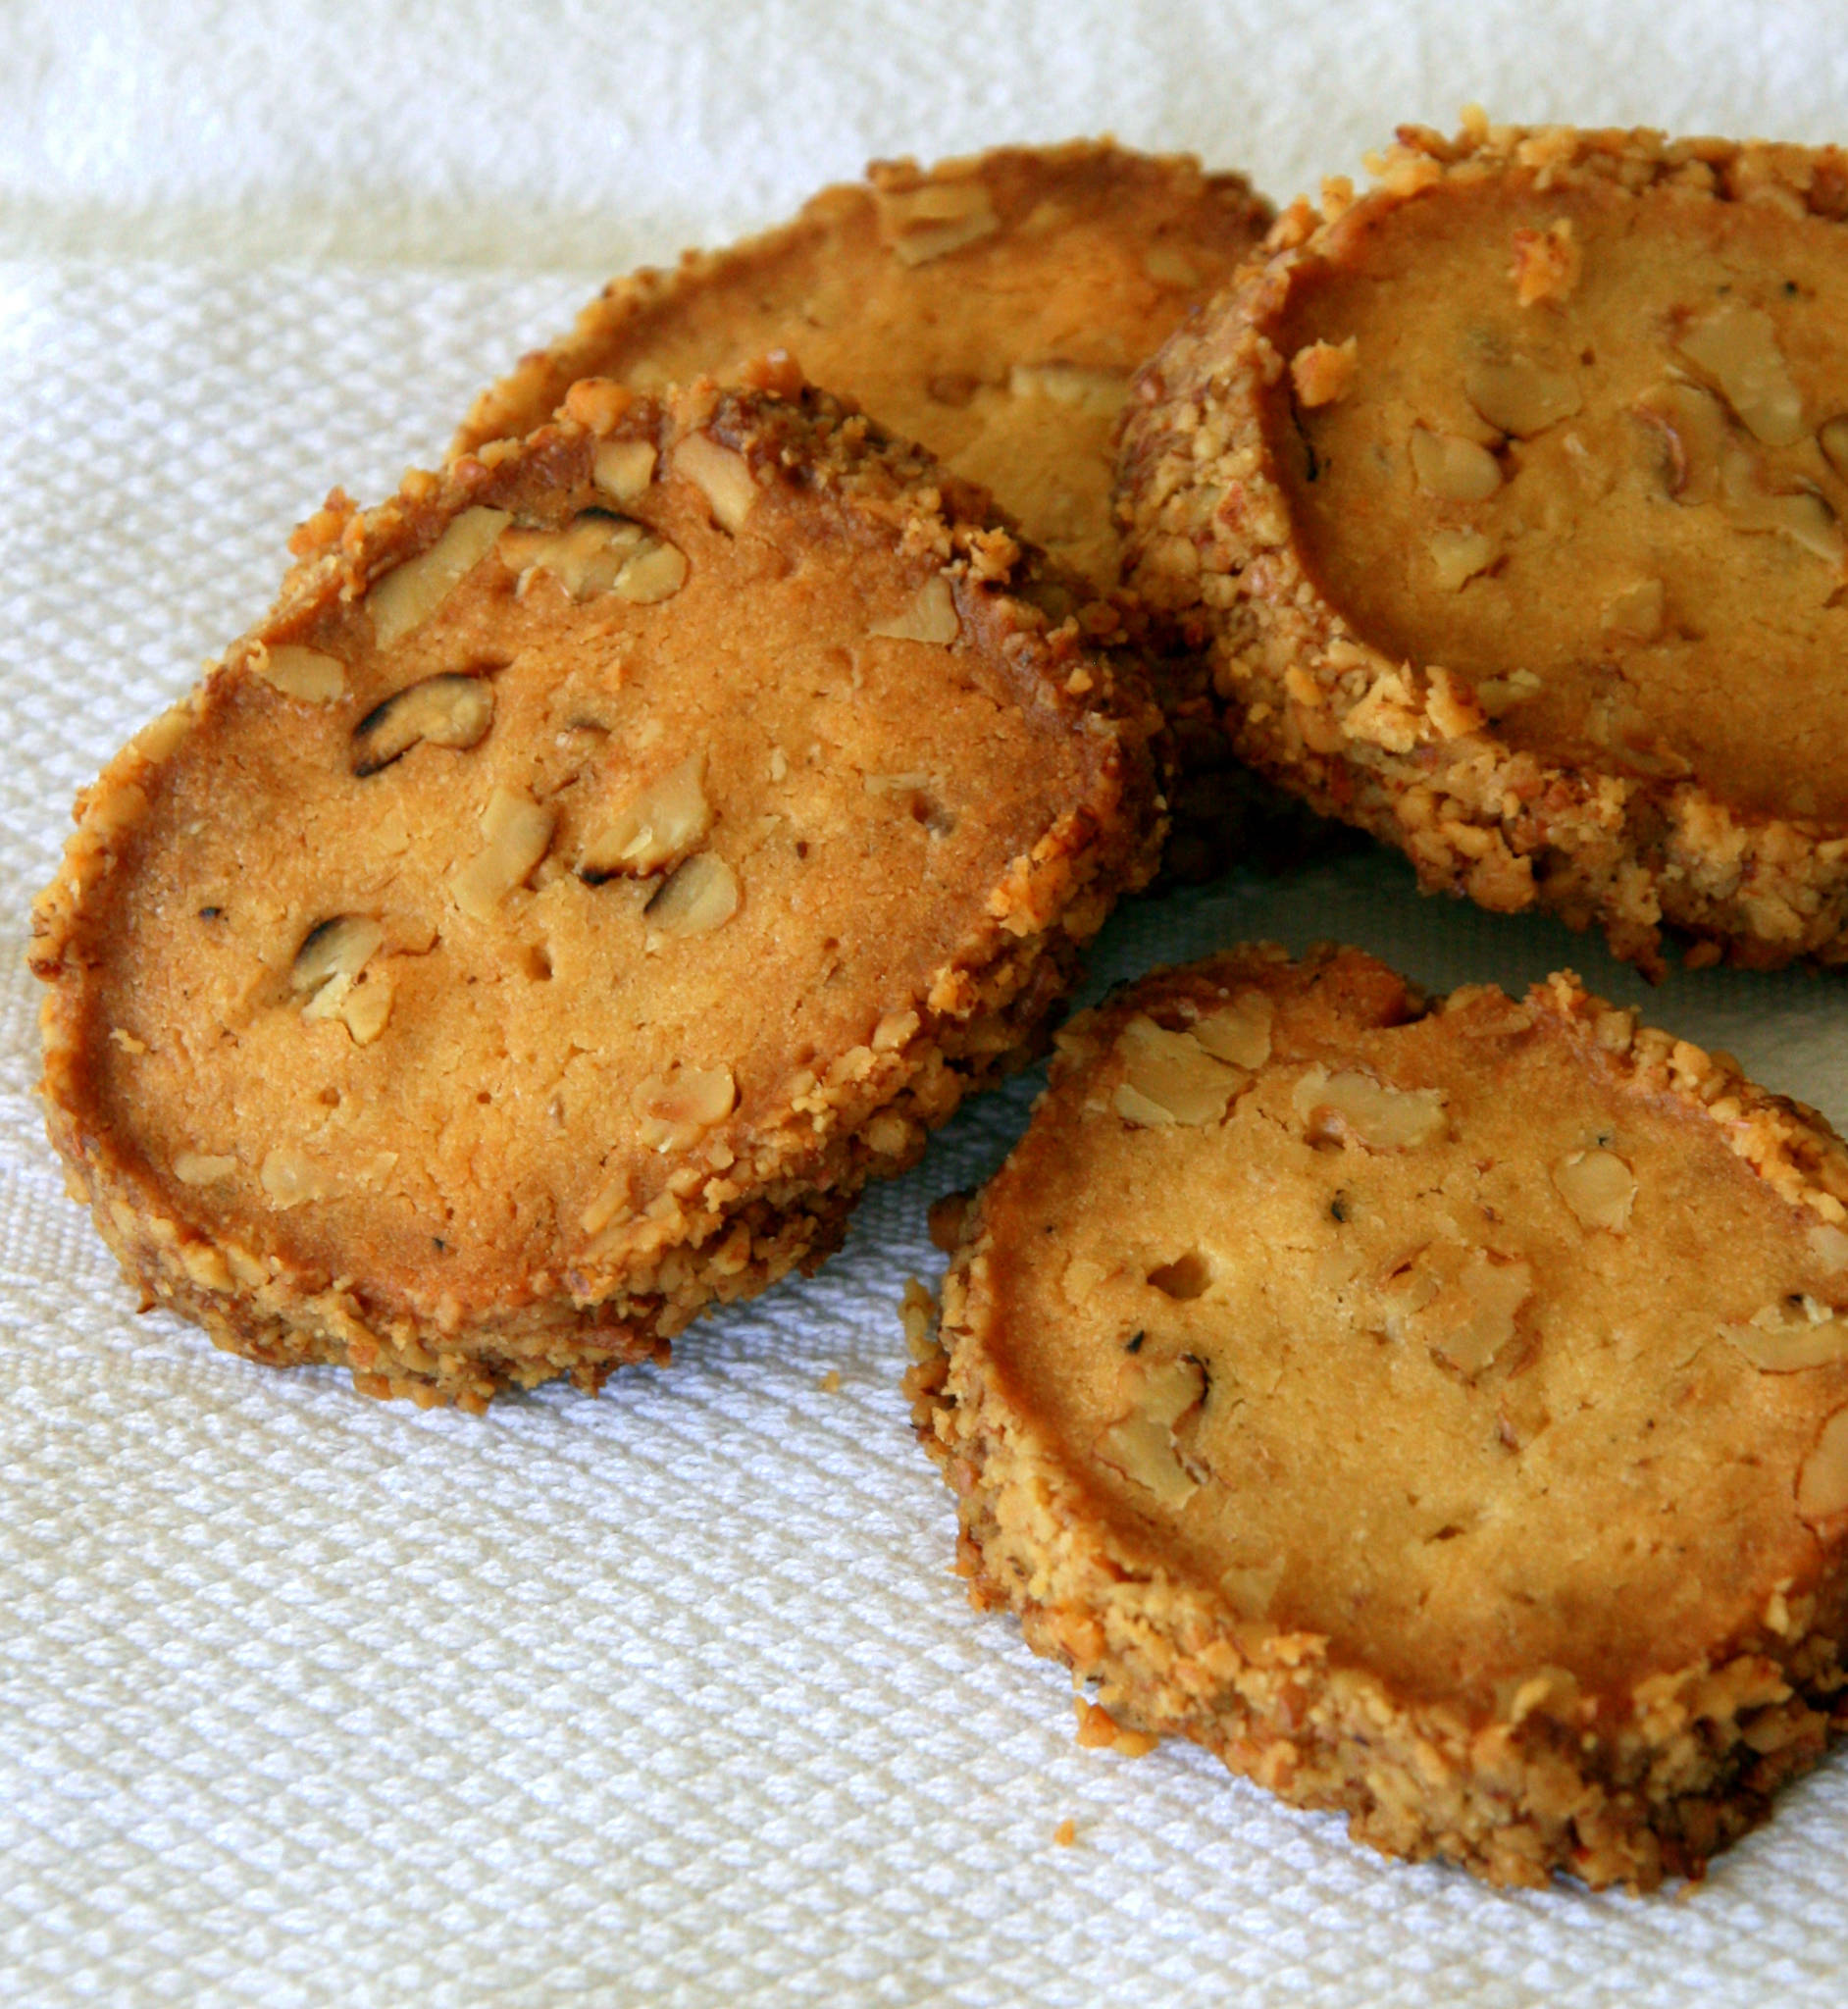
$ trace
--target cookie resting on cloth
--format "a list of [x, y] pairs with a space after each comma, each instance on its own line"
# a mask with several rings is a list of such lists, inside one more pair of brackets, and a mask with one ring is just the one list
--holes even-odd
[[1396, 1856], [1449, 1858], [1496, 1883], [1543, 1883], [1555, 1871], [1641, 1889], [1688, 1874], [1764, 1816], [1775, 1786], [1819, 1758], [1841, 1709], [1848, 1586], [1848, 1153], [1817, 1115], [1756, 1090], [1735, 1068], [1554, 976], [1519, 1002], [1480, 985], [1429, 1002], [1360, 952], [1247, 949], [1150, 976], [1071, 1024], [1029, 1132], [963, 1220], [935, 1339], [913, 1314], [915, 1417], [957, 1498], [962, 1558], [979, 1605], [1012, 1607], [1031, 1644], [1096, 1685], [1090, 1735], [1184, 1734], [1293, 1803], [1347, 1811], [1355, 1836]]
[[1219, 714], [1236, 751], [1286, 787], [1407, 851], [1427, 889], [1453, 889], [1503, 911], [1537, 905], [1606, 932], [1616, 953], [1655, 969], [1665, 923], [1695, 935], [1695, 957], [1770, 966], [1800, 955], [1848, 960], [1848, 156], [1837, 149], [1490, 126], [1478, 120], [1455, 139], [1405, 128], [1366, 194], [1328, 182], [1319, 212], [1299, 202], [1272, 229], [1268, 253], [1147, 367], [1130, 398], [1120, 466], [1128, 581], [1184, 640], [1209, 649]]
[[1147, 695], [1080, 637], [1074, 586], [983, 514], [984, 498], [784, 372], [779, 396], [701, 384], [659, 401], [586, 382], [561, 423], [424, 475], [369, 514], [336, 497], [297, 535], [298, 560], [275, 611], [86, 791], [60, 875], [36, 905], [31, 964], [46, 981], [44, 1093], [51, 1135], [132, 1282], [234, 1350], [272, 1363], [344, 1362], [365, 1392], [467, 1403], [563, 1373], [591, 1388], [618, 1363], [656, 1357], [702, 1305], [747, 1295], [830, 1251], [866, 1177], [905, 1167], [965, 1093], [1025, 1056], [1115, 896], [1150, 872], [1159, 829]]

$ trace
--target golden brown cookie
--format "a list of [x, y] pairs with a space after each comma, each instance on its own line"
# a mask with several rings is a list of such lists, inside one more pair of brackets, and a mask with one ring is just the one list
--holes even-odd
[[922, 1437], [956, 1492], [963, 1563], [979, 1606], [1011, 1605], [1033, 1645], [1099, 1685], [1087, 1736], [1181, 1733], [1296, 1804], [1348, 1811], [1353, 1834], [1393, 1855], [1446, 1857], [1498, 1883], [1541, 1883], [1555, 1871], [1644, 1889], [1703, 1863], [1765, 1815], [1773, 1788], [1818, 1758], [1843, 1709], [1842, 1642], [1848, 1621], [1848, 1152], [1816, 1114], [1755, 1089], [1728, 1060], [1638, 1024], [1560, 974], [1517, 1003], [1487, 986], [1429, 1002], [1360, 952], [1248, 949], [1152, 976], [1070, 1025], [1029, 1132], [964, 1221], [935, 1342], [918, 1334], [910, 1383]]
[[573, 334], [532, 356], [477, 402], [457, 438], [460, 448], [530, 430], [549, 417], [577, 378], [601, 375], [648, 391], [704, 372], [726, 377], [744, 361], [780, 347], [794, 354], [810, 380], [855, 401], [892, 432], [918, 440], [963, 478], [985, 485], [1032, 538], [1102, 589], [1116, 585], [1116, 538], [1109, 519], [1110, 436], [1131, 371], [1170, 334], [1194, 300], [1218, 286], [1258, 241], [1271, 210], [1237, 174], [1205, 175], [1190, 157], [1147, 157], [1102, 142], [1005, 149], [922, 170], [908, 161], [874, 164], [865, 181], [824, 189], [787, 226], [716, 253], [689, 252], [672, 272], [644, 270], [615, 282], [582, 313]]
[[1024, 1056], [1117, 892], [1148, 877], [1157, 833], [1148, 699], [1079, 639], [1068, 588], [922, 453], [787, 380], [794, 402], [700, 384], [658, 402], [586, 382], [562, 423], [408, 481], [396, 499], [364, 515], [337, 497], [307, 527], [278, 608], [87, 791], [61, 874], [37, 904], [32, 966], [52, 987], [43, 1014], [48, 1123], [106, 1237], [138, 1288], [259, 1361], [347, 1363], [362, 1390], [466, 1403], [563, 1373], [591, 1388], [618, 1363], [655, 1357], [704, 1304], [747, 1295], [831, 1250], [864, 1179], [902, 1168], [966, 1092]]
[[1319, 213], [1299, 202], [1273, 229], [1267, 257], [1147, 368], [1132, 401], [1121, 465], [1132, 583], [1185, 634], [1210, 646], [1221, 713], [1240, 752], [1293, 790], [1406, 850], [1427, 889], [1451, 888], [1504, 911], [1538, 905], [1606, 930], [1617, 953], [1655, 967], [1665, 921], [1701, 937], [1698, 955], [1769, 966], [1797, 955], [1848, 960], [1848, 579], [1841, 517], [1848, 508], [1848, 158], [1840, 150], [1490, 127], [1478, 120], [1454, 140], [1408, 128], [1363, 196], [1331, 181]]

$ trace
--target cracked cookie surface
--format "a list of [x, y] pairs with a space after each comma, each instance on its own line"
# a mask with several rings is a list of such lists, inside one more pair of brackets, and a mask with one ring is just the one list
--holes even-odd
[[1182, 1733], [1294, 1802], [1348, 1811], [1354, 1834], [1392, 1854], [1447, 1857], [1497, 1882], [1540, 1883], [1554, 1871], [1643, 1887], [1687, 1873], [1762, 1817], [1777, 1782], [1816, 1760], [1841, 1708], [1848, 1585], [1848, 1153], [1819, 1117], [1757, 1091], [1734, 1068], [1555, 977], [1520, 1002], [1476, 986], [1432, 1004], [1360, 952], [1253, 950], [1153, 975], [1071, 1024], [1030, 1131], [962, 1223], [936, 1340], [921, 1339], [909, 1383], [921, 1435], [957, 1494], [963, 1563], [979, 1604], [1012, 1606], [1037, 1650], [1067, 1660], [1124, 1733]]
[[1452, 140], [1407, 129], [1366, 194], [1330, 182], [1319, 213], [1300, 203], [1273, 230], [1267, 258], [1145, 372], [1127, 426], [1122, 468], [1134, 585], [1213, 651], [1215, 689], [1233, 744], [1266, 773], [1408, 851], [1424, 881], [1507, 910], [1536, 904], [1605, 928], [1618, 953], [1655, 966], [1664, 921], [1745, 963], [1848, 958], [1848, 379], [1835, 334], [1848, 307], [1848, 157], [1836, 150], [1661, 139], [1657, 134], [1493, 129], [1480, 122]]
[[36, 906], [32, 966], [52, 987], [44, 1008], [48, 1122], [101, 1228], [142, 1293], [199, 1319], [219, 1342], [263, 1360], [345, 1362], [364, 1390], [481, 1404], [497, 1388], [570, 1373], [590, 1387], [621, 1361], [655, 1357], [703, 1304], [744, 1295], [829, 1252], [866, 1176], [903, 1168], [966, 1091], [1023, 1056], [1116, 893], [1150, 873], [1157, 826], [1147, 697], [1079, 638], [1072, 587], [984, 515], [973, 491], [784, 373], [782, 397], [698, 385], [662, 402], [586, 382], [560, 424], [426, 476], [365, 515], [337, 496], [297, 535], [298, 560], [276, 610], [87, 790], [61, 874]]
[[464, 448], [542, 424], [580, 376], [613, 377], [647, 391], [698, 374], [724, 375], [768, 349], [788, 349], [811, 380], [856, 401], [889, 431], [920, 441], [960, 476], [988, 487], [1030, 537], [1104, 590], [1115, 585], [1117, 542], [1109, 517], [1110, 437], [1131, 372], [1256, 245], [1271, 213], [1239, 175], [1204, 173], [1191, 158], [1143, 156], [1102, 142], [1004, 149], [921, 170], [908, 160], [874, 164], [865, 181], [824, 189], [788, 226], [715, 253], [689, 253], [673, 272], [643, 271], [616, 282], [581, 314], [575, 333], [534, 356], [477, 401], [458, 438]]

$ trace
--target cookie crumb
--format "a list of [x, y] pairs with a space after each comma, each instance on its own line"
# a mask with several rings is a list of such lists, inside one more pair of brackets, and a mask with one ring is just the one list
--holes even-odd
[[1077, 1833], [1075, 1822], [1068, 1817], [1058, 1825], [1053, 1833], [1053, 1839], [1056, 1846], [1068, 1848], [1075, 1844]]
[[822, 1392], [830, 1394], [838, 1393], [842, 1386], [842, 1376], [839, 1369], [831, 1368], [821, 1376], [820, 1385]]

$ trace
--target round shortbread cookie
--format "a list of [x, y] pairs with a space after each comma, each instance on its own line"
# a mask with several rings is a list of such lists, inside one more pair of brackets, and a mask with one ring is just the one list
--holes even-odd
[[1132, 400], [1121, 463], [1130, 581], [1187, 636], [1210, 647], [1223, 726], [1242, 755], [1314, 803], [1404, 849], [1424, 882], [1509, 911], [1536, 904], [1606, 930], [1617, 953], [1657, 967], [1664, 921], [1701, 937], [1695, 955], [1768, 966], [1800, 954], [1848, 960], [1848, 372], [1838, 332], [1848, 314], [1848, 154], [1633, 133], [1492, 129], [1478, 122], [1454, 140], [1408, 129], [1363, 196], [1337, 181], [1279, 220], [1263, 260], [1146, 369]]
[[865, 181], [823, 189], [789, 225], [716, 253], [689, 252], [671, 273], [646, 269], [617, 281], [582, 313], [573, 334], [533, 356], [476, 402], [457, 440], [466, 449], [546, 421], [579, 377], [610, 377], [649, 392], [699, 374], [729, 375], [744, 361], [781, 347], [793, 353], [810, 380], [855, 401], [894, 434], [918, 440], [959, 475], [988, 487], [1029, 536], [1104, 590], [1116, 585], [1117, 542], [1109, 515], [1111, 434], [1131, 372], [1170, 335], [1194, 300], [1216, 288], [1257, 245], [1272, 212], [1240, 175], [1204, 173], [1190, 157], [1146, 157], [1103, 142], [1006, 149], [923, 169], [908, 161], [874, 164]]
[[1158, 829], [1148, 697], [1079, 637], [1071, 588], [928, 458], [785, 377], [791, 399], [698, 384], [660, 402], [585, 382], [559, 424], [406, 483], [397, 499], [363, 516], [338, 496], [298, 534], [299, 561], [275, 611], [86, 792], [61, 874], [37, 904], [32, 965], [47, 982], [44, 1090], [51, 1133], [132, 1281], [257, 1360], [345, 1362], [363, 1390], [467, 1403], [565, 1372], [593, 1388], [616, 1363], [654, 1357], [703, 1304], [746, 1295], [832, 1249], [863, 1180], [906, 1166], [964, 1093], [1024, 1056], [1116, 894], [1150, 872]]
[[1848, 1625], [1848, 1152], [1817, 1115], [1753, 1088], [1730, 1061], [1650, 1029], [1558, 975], [1518, 1003], [1486, 986], [1428, 1003], [1360, 952], [1248, 949], [1151, 976], [1070, 1025], [1028, 1133], [963, 1222], [935, 1340], [916, 1330], [911, 1385], [921, 1436], [953, 1486], [977, 1604], [1012, 1606], [1031, 1643], [1099, 1684], [1089, 1737], [1178, 1732], [1296, 1804], [1348, 1811], [1353, 1834], [1393, 1855], [1448, 1857], [1497, 1883], [1540, 1883], [1554, 1871], [1640, 1888], [1688, 1873], [1764, 1816], [1773, 1788], [1819, 1757], [1843, 1707], [1842, 1640]]

